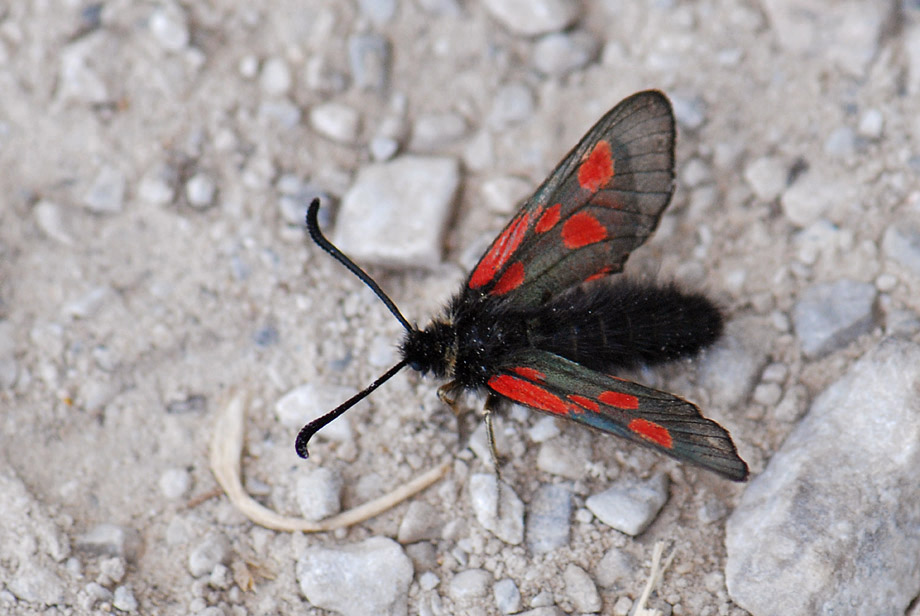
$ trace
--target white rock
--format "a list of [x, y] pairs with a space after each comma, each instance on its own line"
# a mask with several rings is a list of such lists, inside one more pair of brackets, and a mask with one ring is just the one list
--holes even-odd
[[333, 242], [354, 260], [397, 267], [436, 268], [441, 260], [441, 242], [444, 230], [459, 183], [459, 167], [455, 159], [403, 156], [389, 162], [369, 165], [360, 170], [352, 188], [344, 195], [338, 215]]
[[580, 10], [579, 3], [563, 0], [484, 0], [483, 4], [489, 13], [507, 29], [517, 34], [531, 36], [563, 30], [570, 25], [578, 18]]
[[259, 84], [262, 91], [269, 96], [277, 97], [286, 95], [290, 91], [293, 81], [291, 71], [287, 63], [283, 58], [277, 57], [273, 57], [266, 60], [262, 67], [260, 75]]
[[754, 193], [761, 201], [770, 202], [777, 198], [785, 188], [788, 177], [788, 168], [782, 160], [772, 157], [763, 157], [754, 161], [745, 168], [744, 177]]
[[586, 501], [586, 505], [596, 517], [609, 526], [634, 537], [641, 534], [656, 517], [668, 498], [668, 479], [666, 475], [659, 474], [644, 483], [633, 480], [621, 480], [605, 491], [591, 496]]
[[360, 131], [361, 123], [360, 114], [354, 109], [342, 103], [330, 102], [315, 106], [310, 111], [309, 115], [311, 126], [320, 134], [334, 141], [350, 144], [356, 141]]
[[413, 577], [413, 565], [399, 544], [390, 539], [378, 536], [341, 548], [309, 547], [297, 562], [295, 570], [301, 591], [313, 606], [339, 613], [345, 616], [366, 616], [370, 614], [382, 616], [403, 616], [407, 614], [408, 593]]

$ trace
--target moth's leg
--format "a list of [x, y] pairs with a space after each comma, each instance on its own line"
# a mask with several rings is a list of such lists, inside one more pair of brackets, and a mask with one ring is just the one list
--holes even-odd
[[455, 381], [451, 381], [437, 388], [437, 394], [442, 403], [449, 407], [455, 416], [459, 418], [460, 414], [460, 409], [458, 408], [456, 394], [460, 388]]
[[490, 393], [487, 397], [483, 411], [491, 459], [497, 478], [499, 489], [502, 481], [498, 455], [495, 442], [494, 429], [493, 414], [496, 407], [501, 399]]

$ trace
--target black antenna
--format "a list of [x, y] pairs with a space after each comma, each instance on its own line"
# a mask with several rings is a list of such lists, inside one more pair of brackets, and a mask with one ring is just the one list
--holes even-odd
[[[329, 241], [321, 232], [318, 222], [319, 199], [315, 198], [310, 204], [306, 217], [306, 226], [312, 240], [347, 268], [371, 289], [381, 300], [407, 331], [415, 330], [400, 312], [393, 301], [383, 292], [373, 279]], [[300, 457], [305, 459], [309, 457], [308, 446], [309, 441], [316, 432], [337, 418], [371, 393], [407, 365], [407, 360], [403, 359], [363, 390], [333, 410], [307, 424], [300, 430], [295, 443], [295, 450]]]
[[309, 441], [315, 433], [363, 399], [407, 365], [405, 358], [382, 375], [369, 386], [330, 412], [310, 422], [303, 427], [296, 438], [295, 449], [298, 455], [302, 458], [306, 459], [310, 456], [307, 447]]
[[310, 204], [306, 218], [306, 223], [308, 231], [312, 240], [347, 268], [373, 291], [408, 332], [414, 329], [400, 312], [393, 301], [382, 291], [375, 281], [328, 240], [321, 232], [318, 222], [318, 212], [320, 205], [320, 200], [316, 197]]

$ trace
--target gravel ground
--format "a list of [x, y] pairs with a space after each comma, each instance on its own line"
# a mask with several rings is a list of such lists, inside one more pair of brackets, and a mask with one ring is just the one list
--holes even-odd
[[[913, 487], [920, 451], [916, 398], [920, 378], [920, 5], [912, 0], [650, 0], [646, 2], [538, 0], [285, 0], [260, 8], [250, 2], [43, 2], [0, 3], [0, 401], [0, 611], [19, 614], [82, 614], [117, 611], [151, 614], [472, 614], [649, 613], [694, 615], [903, 614], [920, 591], [920, 496]], [[677, 191], [655, 237], [630, 260], [629, 273], [705, 291], [730, 317], [726, 337], [701, 359], [627, 376], [691, 399], [731, 432], [755, 479], [739, 485], [614, 439], [516, 407], [496, 420], [504, 486], [498, 487], [476, 412], [457, 420], [439, 401], [432, 380], [401, 373], [313, 441], [310, 461], [297, 459], [292, 444], [303, 418], [335, 406], [395, 363], [401, 328], [375, 297], [305, 238], [302, 217], [312, 197], [322, 196], [321, 224], [374, 275], [410, 320], [422, 323], [447, 299], [513, 211], [596, 119], [623, 97], [649, 87], [668, 93], [678, 120]], [[372, 500], [445, 463], [443, 479], [382, 514], [344, 529], [315, 533], [272, 530], [251, 521], [229, 500], [210, 469], [211, 436], [227, 445], [226, 410], [243, 410], [243, 486], [258, 503], [285, 516], [317, 520]], [[659, 544], [668, 565], [650, 599], [641, 598]]]

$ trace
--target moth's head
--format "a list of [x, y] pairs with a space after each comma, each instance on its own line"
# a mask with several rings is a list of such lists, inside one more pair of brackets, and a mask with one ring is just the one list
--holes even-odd
[[440, 377], [446, 376], [452, 369], [454, 362], [456, 341], [453, 329], [448, 323], [435, 320], [424, 329], [413, 328], [408, 330], [401, 345], [401, 352], [404, 359], [411, 368], [423, 374], [431, 372]]

